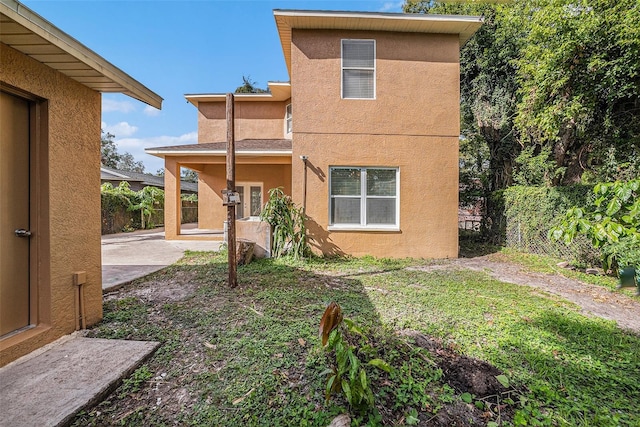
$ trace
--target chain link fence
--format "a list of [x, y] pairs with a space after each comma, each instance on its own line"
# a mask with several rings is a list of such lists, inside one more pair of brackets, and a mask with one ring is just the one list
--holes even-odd
[[585, 236], [577, 236], [568, 246], [561, 241], [554, 241], [548, 237], [549, 228], [539, 229], [532, 229], [519, 221], [506, 219], [506, 246], [524, 252], [560, 258], [567, 261], [574, 262], [583, 263], [591, 265], [599, 265], [600, 261], [599, 252]]

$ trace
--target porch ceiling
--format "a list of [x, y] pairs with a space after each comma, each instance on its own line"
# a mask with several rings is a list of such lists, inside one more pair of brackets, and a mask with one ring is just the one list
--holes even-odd
[[39, 62], [62, 73], [84, 85], [98, 92], [107, 92], [122, 93], [159, 109], [161, 108], [162, 98], [105, 59], [22, 4], [14, 0], [0, 0], [0, 42], [17, 50]]

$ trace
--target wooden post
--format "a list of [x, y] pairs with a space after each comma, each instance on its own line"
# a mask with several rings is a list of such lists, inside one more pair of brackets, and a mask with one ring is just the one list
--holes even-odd
[[[235, 191], [235, 145], [234, 122], [234, 96], [231, 92], [226, 94], [226, 113], [227, 135], [227, 145], [226, 168], [227, 191], [230, 193]], [[237, 272], [236, 249], [236, 207], [234, 203], [230, 203], [227, 207], [228, 239], [227, 243], [228, 247], [228, 283], [231, 288], [237, 287]]]

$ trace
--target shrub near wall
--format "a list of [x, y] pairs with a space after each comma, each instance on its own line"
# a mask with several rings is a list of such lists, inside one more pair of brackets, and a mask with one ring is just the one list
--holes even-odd
[[551, 241], [548, 237], [549, 230], [560, 223], [564, 218], [566, 211], [573, 206], [586, 206], [589, 202], [591, 195], [591, 186], [580, 185], [561, 187], [536, 187], [514, 186], [507, 189], [502, 192], [506, 230], [506, 246], [527, 252], [566, 258], [571, 261], [578, 261], [584, 263], [598, 263], [598, 253], [586, 238], [575, 239], [571, 246], [567, 246], [560, 242]]
[[129, 228], [134, 229], [140, 227], [140, 213], [128, 210], [131, 203], [131, 198], [135, 196], [135, 193], [125, 186], [114, 187], [104, 184], [101, 188], [101, 225], [102, 234], [111, 234], [124, 231]]
[[[101, 229], [102, 235], [131, 231], [142, 228], [140, 202], [145, 196], [144, 190], [137, 192], [131, 190], [127, 182], [123, 181], [117, 188], [108, 183], [101, 186], [101, 217], [102, 225]], [[164, 224], [163, 200], [154, 203], [152, 210], [146, 205], [145, 228], [153, 228]], [[197, 195], [189, 195], [182, 202], [182, 223], [191, 222], [197, 222]], [[165, 197], [161, 191], [161, 199]]]

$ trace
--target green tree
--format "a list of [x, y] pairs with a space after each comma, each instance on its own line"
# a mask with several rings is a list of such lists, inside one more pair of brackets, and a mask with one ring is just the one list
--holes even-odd
[[269, 90], [260, 88], [257, 87], [257, 82], [251, 80], [251, 76], [242, 76], [243, 84], [235, 89], [235, 93], [269, 93]]
[[186, 182], [197, 183], [198, 181], [198, 176], [199, 178], [198, 172], [191, 169], [186, 168], [182, 168], [181, 171], [181, 180]]
[[120, 153], [114, 140], [115, 135], [103, 130], [101, 132], [101, 164], [107, 167], [120, 170], [144, 173], [144, 164], [140, 161], [136, 161], [132, 154], [128, 153], [129, 152]]
[[117, 147], [114, 140], [115, 136], [112, 134], [103, 130], [101, 132], [101, 164], [107, 167], [112, 168], [117, 168], [118, 161], [120, 160], [120, 155], [118, 152]]
[[623, 168], [638, 167], [637, 160], [640, 149], [640, 4], [637, 0], [591, 0], [587, 1], [561, 0], [539, 0], [535, 1], [517, 1], [508, 17], [507, 25], [526, 29], [517, 63], [521, 97], [515, 123], [521, 134], [523, 144], [548, 147], [557, 172], [552, 184], [579, 182], [585, 170], [593, 170], [596, 176], [603, 175], [598, 169], [603, 165], [605, 153], [609, 152], [616, 164]]

